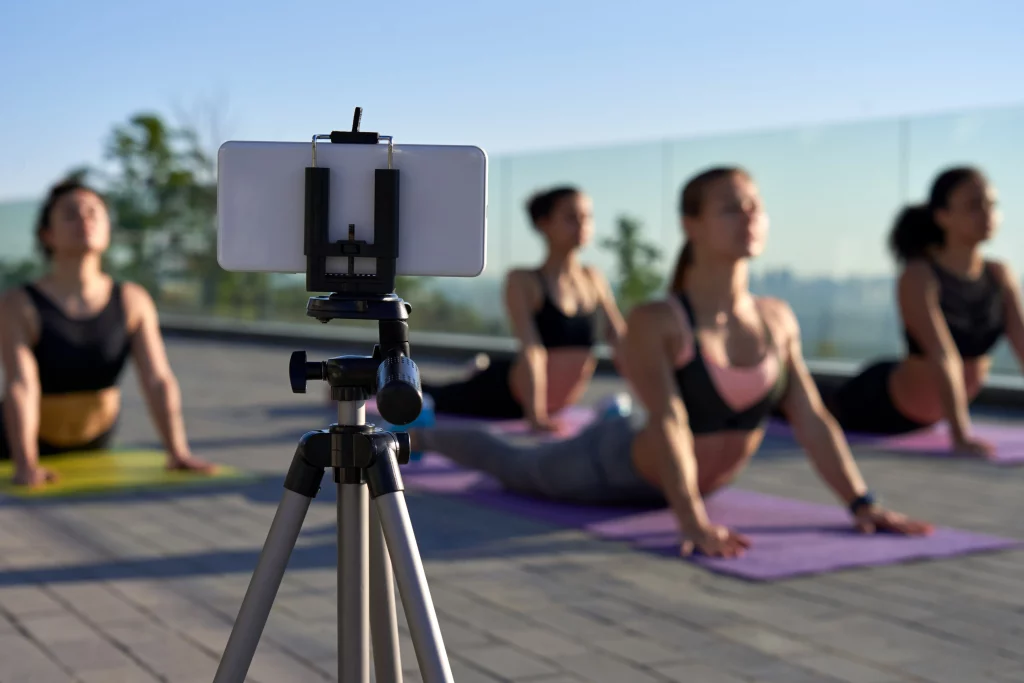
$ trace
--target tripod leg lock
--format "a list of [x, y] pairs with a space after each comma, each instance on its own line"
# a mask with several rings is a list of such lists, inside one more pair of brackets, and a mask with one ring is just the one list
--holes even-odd
[[387, 494], [405, 490], [399, 470], [399, 462], [409, 460], [409, 441], [407, 433], [378, 432], [369, 436], [374, 437], [375, 456], [371, 465], [365, 470], [370, 496], [374, 498]]
[[331, 434], [325, 430], [316, 430], [305, 433], [300, 439], [284, 482], [284, 488], [309, 498], [314, 498], [319, 491], [324, 471], [331, 463]]
[[371, 495], [375, 497], [404, 489], [397, 465], [408, 463], [410, 455], [409, 435], [403, 432], [397, 433], [372, 431], [371, 425], [343, 426], [334, 425], [330, 429], [309, 431], [301, 437], [284, 483], [284, 488], [313, 499], [319, 491], [325, 470], [330, 467], [354, 477], [365, 471]]

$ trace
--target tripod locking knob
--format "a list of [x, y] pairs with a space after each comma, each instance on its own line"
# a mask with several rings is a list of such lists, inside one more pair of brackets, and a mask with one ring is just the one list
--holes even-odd
[[320, 362], [307, 362], [307, 356], [305, 351], [296, 351], [291, 354], [289, 369], [289, 374], [290, 382], [293, 393], [306, 393], [306, 384], [308, 380], [324, 380], [324, 363]]

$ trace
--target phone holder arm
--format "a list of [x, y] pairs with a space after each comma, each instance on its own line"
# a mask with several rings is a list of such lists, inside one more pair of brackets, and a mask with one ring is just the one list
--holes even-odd
[[[343, 296], [383, 296], [394, 292], [399, 252], [399, 171], [393, 167], [393, 137], [358, 130], [362, 109], [356, 108], [352, 131], [340, 131], [312, 136], [312, 166], [305, 168], [305, 198], [304, 253], [307, 261], [306, 290], [310, 292], [327, 292]], [[322, 139], [334, 144], [378, 144], [382, 140], [388, 141], [388, 168], [375, 170], [373, 243], [355, 239], [355, 225], [350, 223], [346, 239], [332, 242], [329, 235], [330, 217], [330, 168], [317, 166], [317, 145]], [[371, 274], [355, 274], [354, 262], [356, 258], [375, 258], [375, 272]], [[346, 272], [329, 272], [327, 258], [348, 258]]]

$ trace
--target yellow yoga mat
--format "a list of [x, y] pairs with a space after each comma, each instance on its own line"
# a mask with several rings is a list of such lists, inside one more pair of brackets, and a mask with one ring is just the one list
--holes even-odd
[[33, 488], [15, 485], [12, 481], [14, 467], [12, 461], [0, 461], [0, 494], [24, 498], [40, 498], [164, 488], [170, 486], [195, 485], [254, 480], [255, 476], [229, 466], [219, 465], [213, 473], [205, 474], [195, 472], [166, 470], [166, 453], [154, 450], [114, 450], [79, 452], [44, 457], [40, 460], [44, 466], [58, 474], [58, 481]]

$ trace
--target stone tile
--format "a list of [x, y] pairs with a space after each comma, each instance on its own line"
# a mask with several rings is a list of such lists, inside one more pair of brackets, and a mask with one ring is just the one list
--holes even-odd
[[51, 656], [77, 675], [83, 672], [102, 670], [119, 670], [130, 669], [136, 664], [125, 652], [97, 634], [93, 638], [81, 640], [54, 643], [50, 649]]
[[888, 669], [884, 669], [842, 657], [824, 653], [800, 656], [790, 661], [802, 668], [835, 678], [846, 683], [891, 683], [898, 680], [898, 672]]
[[[949, 680], [1005, 683], [1024, 680], [1024, 655], [1019, 647], [1024, 611], [1024, 552], [996, 553], [857, 570], [771, 583], [749, 583], [711, 573], [678, 559], [652, 555], [446, 497], [407, 492], [409, 505], [450, 659], [458, 682], [681, 681], [692, 683], [782, 682], [902, 683]], [[0, 586], [0, 681], [8, 683], [7, 661], [16, 662], [16, 680], [72, 681], [66, 669], [74, 665], [78, 681], [210, 681], [251, 574], [225, 559], [234, 551], [258, 553], [280, 497], [280, 485], [230, 492], [167, 493], [36, 506], [0, 506], [0, 577], [16, 568], [64, 567], [72, 580]], [[318, 426], [325, 414], [312, 399], [290, 395], [280, 379], [288, 350], [175, 340], [167, 346], [190, 400], [185, 413], [193, 439], [213, 442], [233, 429], [267, 437], [269, 443], [219, 446], [210, 452], [219, 461], [283, 476], [294, 438], [281, 450], [276, 435]], [[311, 508], [250, 673], [254, 681], [333, 680], [336, 670], [336, 576], [333, 565], [334, 501], [329, 485]], [[1016, 474], [975, 465], [872, 456], [859, 462], [869, 481], [884, 482], [884, 495], [900, 508], [941, 523], [1024, 538]], [[804, 457], [754, 459], [737, 485], [771, 494], [832, 502]], [[132, 438], [151, 439], [146, 405], [129, 380], [125, 389], [125, 423], [138, 431]], [[419, 680], [403, 611], [398, 609], [404, 665], [409, 683]], [[585, 400], [621, 388], [617, 382], [598, 376]], [[309, 401], [309, 415], [274, 416], [267, 407], [303, 405]], [[425, 376], [446, 370], [423, 360]]]
[[552, 665], [536, 657], [509, 646], [499, 645], [470, 647], [466, 653], [476, 667], [485, 671], [499, 678], [514, 680], [554, 674], [556, 670]]
[[35, 616], [27, 618], [21, 620], [21, 625], [36, 641], [50, 645], [58, 645], [78, 641], [86, 641], [94, 639], [98, 633], [93, 628], [76, 615], [66, 614], [50, 616]]
[[0, 679], [6, 683], [26, 683], [30, 681], [40, 683], [70, 683], [74, 680], [65, 669], [35, 643], [19, 635], [0, 635]]
[[583, 644], [570, 640], [548, 630], [540, 628], [534, 628], [525, 630], [496, 630], [491, 634], [496, 638], [511, 644], [522, 650], [544, 658], [557, 660], [566, 656], [582, 655], [588, 651]]
[[589, 654], [580, 656], [563, 658], [560, 663], [564, 669], [592, 683], [621, 683], [625, 681], [632, 683], [662, 683], [663, 679], [655, 672], [599, 654]]
[[76, 671], [75, 676], [82, 683], [156, 683], [161, 680], [151, 673], [133, 664], [113, 669]]

